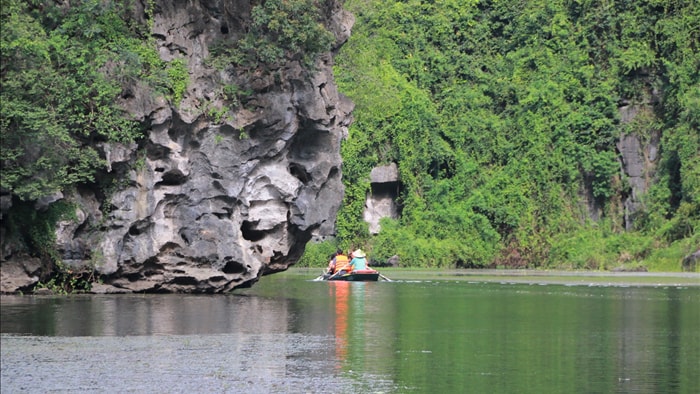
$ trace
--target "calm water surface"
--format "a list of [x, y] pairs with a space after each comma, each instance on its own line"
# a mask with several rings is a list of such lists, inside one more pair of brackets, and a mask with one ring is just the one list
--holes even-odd
[[700, 286], [634, 287], [512, 283], [482, 283], [453, 278], [369, 283], [315, 282], [308, 271], [296, 270], [264, 278], [252, 288], [218, 296], [176, 295], [100, 295], [59, 297], [1, 296], [2, 361], [0, 387], [1, 393], [32, 392], [201, 392], [360, 393], [383, 392], [484, 393], [700, 393]]

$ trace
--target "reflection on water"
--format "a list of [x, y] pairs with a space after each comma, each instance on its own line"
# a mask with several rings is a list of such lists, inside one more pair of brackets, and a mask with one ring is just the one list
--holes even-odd
[[107, 336], [209, 334], [236, 333], [286, 333], [291, 300], [241, 296], [152, 295], [82, 295], [68, 297], [2, 296], [2, 332], [38, 335], [65, 336]]
[[349, 294], [352, 289], [352, 283], [344, 281], [334, 281], [329, 283], [329, 289], [332, 293], [335, 309], [335, 349], [336, 369], [340, 370], [346, 359], [348, 343], [348, 310]]
[[353, 282], [336, 281], [328, 283], [330, 295], [333, 301], [335, 317], [333, 331], [335, 338], [335, 369], [339, 371], [348, 371], [366, 365], [374, 360], [380, 360], [373, 338], [379, 338], [382, 334], [380, 326], [370, 323], [366, 317], [369, 312], [365, 301], [379, 285], [375, 283]]
[[[113, 392], [261, 392], [345, 392], [392, 391], [393, 383], [380, 378], [366, 379], [361, 372], [350, 372], [348, 376], [339, 368], [344, 356], [335, 351], [347, 352], [347, 331], [341, 332], [346, 343], [340, 346], [332, 329], [336, 317], [326, 318], [334, 309], [327, 284], [315, 285], [313, 297], [299, 299], [294, 286], [308, 287], [309, 283], [300, 281], [282, 289], [260, 287], [261, 294], [271, 289], [272, 294], [198, 295], [118, 295], [58, 297], [2, 296], [2, 393], [33, 391], [104, 392], [106, 387]], [[350, 291], [347, 287], [343, 306], [352, 303]], [[336, 314], [348, 326], [349, 314]]]
[[[38, 384], [31, 376], [51, 376], [45, 387], [65, 387], [81, 383], [91, 391], [109, 381], [125, 391], [141, 388], [170, 391], [238, 392], [252, 382], [251, 392], [510, 392], [700, 393], [700, 288], [652, 287], [602, 287], [483, 283], [444, 280], [403, 282], [315, 282], [290, 272], [264, 279], [253, 288], [230, 295], [117, 295], [60, 297], [2, 296], [2, 392]], [[182, 390], [162, 389], [166, 381]]]

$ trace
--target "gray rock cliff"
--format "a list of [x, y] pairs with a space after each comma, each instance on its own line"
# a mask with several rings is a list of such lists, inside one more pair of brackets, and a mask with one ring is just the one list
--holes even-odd
[[654, 92], [646, 102], [626, 105], [619, 108], [621, 122], [625, 124], [636, 124], [635, 131], [622, 134], [617, 142], [616, 146], [619, 153], [622, 174], [629, 186], [629, 191], [623, 201], [625, 229], [629, 230], [633, 229], [635, 215], [643, 206], [643, 197], [655, 180], [656, 168], [658, 164], [660, 143], [662, 130], [658, 130], [653, 127], [653, 107], [658, 101], [658, 92]]
[[[314, 233], [332, 233], [336, 214], [342, 199], [340, 144], [351, 121], [352, 103], [337, 92], [332, 73], [332, 53], [322, 54], [311, 69], [298, 60], [288, 59], [273, 68], [218, 70], [206, 64], [210, 46], [218, 40], [233, 39], [252, 9], [252, 1], [182, 0], [157, 2], [152, 28], [162, 60], [184, 59], [191, 80], [180, 104], [153, 97], [136, 83], [121, 104], [132, 116], [150, 125], [146, 140], [132, 146], [113, 144], [102, 146], [115, 187], [103, 196], [89, 188], [67, 192], [65, 198], [77, 204], [76, 219], [59, 223], [57, 230], [57, 247], [65, 264], [76, 269], [93, 268], [104, 282], [94, 288], [101, 292], [222, 292], [251, 285], [263, 275], [284, 270], [296, 262]], [[324, 2], [327, 28], [336, 35], [335, 50], [347, 40], [354, 19], [335, 1]], [[2, 264], [2, 291], [16, 291], [17, 278], [21, 270], [29, 278], [36, 278], [34, 266], [28, 271], [24, 262], [7, 259]], [[221, 88], [231, 83], [248, 92], [245, 104], [233, 107], [227, 104]]]
[[370, 174], [371, 192], [366, 198], [363, 214], [363, 218], [369, 225], [369, 230], [371, 234], [377, 234], [380, 230], [380, 219], [387, 217], [398, 220], [399, 216], [399, 207], [397, 201], [400, 187], [398, 167], [395, 162], [390, 164], [373, 168]]

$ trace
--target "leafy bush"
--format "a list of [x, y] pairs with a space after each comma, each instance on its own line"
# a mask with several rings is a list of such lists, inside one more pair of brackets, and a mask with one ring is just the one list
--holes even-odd
[[251, 13], [251, 21], [246, 34], [238, 40], [228, 40], [220, 42], [212, 46], [210, 63], [221, 69], [237, 65], [256, 66], [260, 63], [270, 65], [278, 63], [287, 58], [296, 58], [301, 59], [308, 65], [312, 64], [317, 55], [329, 51], [334, 40], [333, 34], [326, 30], [323, 24], [320, 6], [314, 0], [267, 0], [253, 7]]
[[454, 218], [461, 223], [457, 225], [443, 222], [442, 231], [422, 231], [418, 233], [413, 232], [414, 228], [409, 226], [402, 226], [400, 222], [389, 219], [382, 219], [381, 223], [382, 231], [372, 240], [370, 254], [373, 260], [384, 262], [394, 255], [398, 255], [402, 266], [409, 267], [453, 268], [457, 266], [464, 267], [482, 267], [488, 264], [493, 260], [496, 251], [494, 247], [498, 236], [484, 218], [474, 217]]
[[[681, 265], [684, 258], [698, 250], [698, 245], [700, 245], [700, 233], [696, 232], [694, 236], [671, 243], [668, 248], [654, 248], [646, 260], [646, 267], [651, 271], [660, 272], [677, 271], [681, 270]], [[700, 268], [696, 267], [696, 272], [700, 271]]]
[[59, 201], [52, 204], [44, 211], [37, 211], [33, 204], [19, 201], [13, 202], [13, 209], [11, 213], [7, 215], [7, 227], [9, 236], [18, 239], [26, 247], [26, 251], [33, 251], [38, 253], [46, 261], [52, 262], [60, 261], [60, 257], [57, 253], [55, 249], [56, 234], [55, 229], [58, 222], [62, 220], [74, 220], [76, 217], [75, 211], [76, 207], [72, 204], [63, 201]]
[[641, 265], [658, 246], [653, 237], [632, 233], [617, 233], [611, 230], [612, 224], [608, 221], [604, 221], [594, 226], [582, 227], [575, 231], [555, 236], [552, 243], [549, 265], [555, 267], [571, 269], [610, 269], [626, 265], [634, 264]]
[[311, 242], [307, 245], [304, 253], [300, 260], [297, 262], [296, 266], [303, 267], [326, 267], [330, 259], [337, 249], [337, 245], [335, 241], [331, 240], [320, 242]]

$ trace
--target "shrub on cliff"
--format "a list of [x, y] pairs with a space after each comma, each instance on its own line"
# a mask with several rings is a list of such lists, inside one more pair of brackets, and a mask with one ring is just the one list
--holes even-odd
[[212, 57], [208, 61], [219, 69], [225, 69], [230, 66], [238, 66], [257, 67], [261, 65], [273, 65], [278, 64], [288, 59], [302, 59], [306, 65], [311, 65], [318, 55], [329, 51], [334, 40], [334, 36], [324, 27], [321, 9], [318, 3], [312, 0], [268, 0], [252, 7], [250, 20], [246, 28], [246, 33], [239, 39], [222, 41], [212, 46]]
[[161, 61], [154, 46], [145, 37], [146, 29], [131, 18], [133, 2], [87, 0], [75, 2], [69, 6], [50, 1], [35, 1], [3, 0], [0, 15], [2, 34], [0, 41], [1, 68], [0, 75], [2, 82], [0, 128], [2, 134], [0, 156], [2, 163], [1, 187], [24, 200], [31, 200], [54, 193], [74, 184], [93, 180], [95, 170], [103, 165], [95, 146], [100, 141], [129, 142], [141, 137], [141, 127], [119, 108], [116, 102], [125, 91], [124, 86], [135, 80], [144, 80], [155, 90], [165, 93], [173, 91], [167, 64]]

